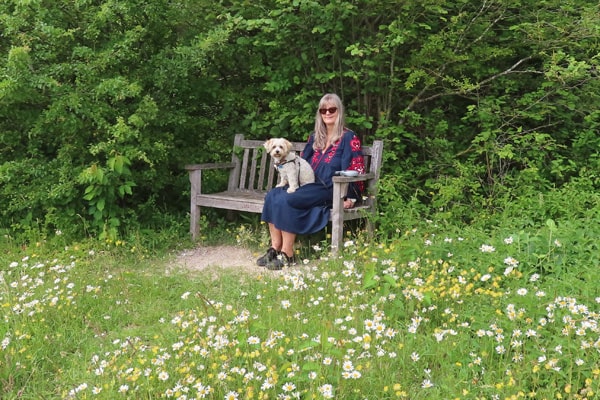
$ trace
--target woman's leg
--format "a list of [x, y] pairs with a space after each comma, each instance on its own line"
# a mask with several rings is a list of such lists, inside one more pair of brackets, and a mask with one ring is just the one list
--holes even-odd
[[296, 234], [284, 231], [277, 229], [272, 223], [268, 223], [271, 240], [271, 245], [275, 250], [284, 252], [289, 258], [293, 257], [294, 253], [293, 247], [295, 242]]
[[277, 229], [273, 223], [268, 223], [270, 236], [271, 240], [271, 247], [278, 251], [281, 251], [283, 243], [283, 233], [281, 230]]
[[294, 244], [296, 236], [296, 234], [284, 231], [281, 231], [282, 235], [282, 246], [281, 251], [287, 255], [290, 260], [294, 255]]

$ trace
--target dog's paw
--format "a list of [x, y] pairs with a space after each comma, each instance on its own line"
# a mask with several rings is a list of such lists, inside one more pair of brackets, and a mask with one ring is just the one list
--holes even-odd
[[290, 187], [287, 189], [287, 193], [293, 193], [298, 189], [294, 187]]

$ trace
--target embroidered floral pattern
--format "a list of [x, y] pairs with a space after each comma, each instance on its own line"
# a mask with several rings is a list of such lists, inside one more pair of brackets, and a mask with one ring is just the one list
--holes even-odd
[[339, 140], [331, 146], [328, 150], [324, 152], [320, 150], [315, 150], [315, 151], [311, 160], [311, 166], [315, 169], [321, 162], [330, 163], [336, 153], [339, 146], [340, 141]]
[[[361, 153], [361, 141], [352, 131], [347, 131], [343, 134], [351, 134], [352, 136], [347, 142], [350, 147], [343, 149], [346, 151], [350, 150], [351, 154], [351, 158], [349, 166], [345, 169], [350, 170], [354, 170], [361, 174], [366, 173], [363, 155]], [[330, 164], [333, 160], [341, 146], [343, 138], [335, 142], [327, 149], [325, 151], [314, 149], [310, 160], [311, 167], [316, 171], [321, 163], [326, 164]], [[365, 186], [364, 181], [351, 183], [359, 193], [364, 192]]]

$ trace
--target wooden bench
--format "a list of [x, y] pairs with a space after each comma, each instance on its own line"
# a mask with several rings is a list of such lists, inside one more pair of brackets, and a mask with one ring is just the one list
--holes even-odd
[[[243, 134], [236, 134], [234, 141], [234, 149], [231, 162], [187, 165], [185, 168], [189, 173], [191, 188], [190, 233], [195, 240], [198, 236], [201, 207], [209, 207], [255, 213], [261, 213], [266, 192], [277, 184], [277, 173], [268, 154], [263, 147], [264, 141], [244, 139]], [[354, 177], [333, 176], [333, 204], [330, 215], [331, 227], [331, 251], [335, 255], [342, 244], [344, 221], [368, 217], [376, 212], [376, 192], [382, 162], [383, 142], [377, 139], [371, 146], [363, 145], [362, 150], [365, 160], [365, 174]], [[202, 193], [202, 171], [213, 169], [230, 169], [227, 191], [215, 193]], [[343, 201], [349, 182], [366, 181], [366, 190], [363, 195], [364, 201], [351, 209], [343, 209]], [[299, 154], [305, 146], [305, 142], [293, 142], [294, 150]]]

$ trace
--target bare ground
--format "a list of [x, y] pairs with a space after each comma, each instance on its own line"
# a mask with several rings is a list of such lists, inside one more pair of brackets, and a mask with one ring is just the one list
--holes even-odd
[[189, 249], [182, 252], [177, 255], [174, 261], [170, 262], [170, 267], [175, 268], [181, 268], [196, 271], [203, 271], [209, 269], [213, 271], [217, 269], [233, 269], [250, 273], [264, 272], [266, 269], [256, 266], [256, 259], [259, 255], [253, 254], [250, 250], [237, 246], [200, 246], [194, 249]]
[[[256, 259], [262, 255], [251, 251], [243, 247], [237, 246], [222, 245], [220, 246], [199, 246], [193, 249], [189, 249], [182, 251], [176, 255], [175, 259], [169, 262], [167, 266], [167, 271], [183, 270], [201, 273], [207, 273], [213, 280], [217, 280], [220, 276], [219, 272], [226, 270], [237, 273], [241, 273], [241, 277], [251, 275], [272, 274], [276, 275], [286, 272], [287, 268], [277, 271], [271, 271], [266, 268], [257, 266]], [[303, 262], [297, 264], [292, 267], [294, 269], [300, 269], [309, 268], [319, 261], [313, 260], [307, 264]]]

